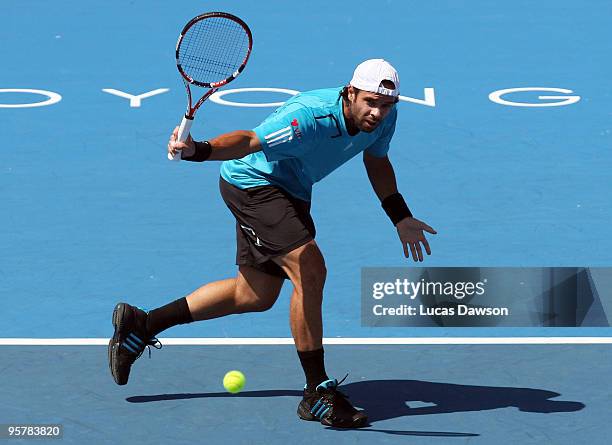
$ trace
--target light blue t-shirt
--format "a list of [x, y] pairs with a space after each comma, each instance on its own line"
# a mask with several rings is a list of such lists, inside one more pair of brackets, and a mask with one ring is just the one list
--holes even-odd
[[313, 184], [317, 182], [358, 154], [366, 150], [371, 156], [382, 157], [386, 156], [395, 128], [397, 114], [395, 106], [377, 128], [371, 134], [361, 131], [352, 137], [348, 135], [343, 114], [341, 93], [342, 87], [338, 87], [301, 93], [293, 97], [280, 107], [253, 130], [261, 142], [262, 150], [248, 155], [242, 158], [223, 162], [221, 166], [221, 176], [227, 181], [241, 189], [264, 185], [277, 185], [299, 199], [310, 201]]

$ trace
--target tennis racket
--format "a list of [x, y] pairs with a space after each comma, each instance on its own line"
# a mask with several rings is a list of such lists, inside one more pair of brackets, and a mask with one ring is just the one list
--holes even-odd
[[[215, 92], [221, 87], [235, 79], [244, 69], [251, 53], [252, 45], [252, 34], [246, 23], [239, 18], [231, 14], [222, 12], [210, 12], [198, 16], [189, 21], [180, 33], [176, 47], [176, 59], [178, 71], [181, 75], [187, 91], [188, 101], [187, 110], [180, 124], [178, 134], [178, 140], [184, 142], [188, 137], [195, 114], [199, 107]], [[193, 105], [190, 84], [210, 89]], [[168, 159], [177, 161], [181, 160], [181, 152], [177, 152], [174, 157], [168, 152]]]

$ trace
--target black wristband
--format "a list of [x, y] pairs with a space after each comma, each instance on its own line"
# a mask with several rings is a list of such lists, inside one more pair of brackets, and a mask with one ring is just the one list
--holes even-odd
[[194, 140], [195, 147], [195, 151], [193, 156], [180, 158], [183, 160], [195, 162], [202, 162], [206, 160], [210, 157], [212, 150], [210, 143], [207, 141], [199, 142]]
[[413, 216], [403, 198], [400, 193], [395, 193], [385, 198], [382, 202], [382, 206], [388, 216], [391, 220], [394, 225], [395, 225], [404, 218]]

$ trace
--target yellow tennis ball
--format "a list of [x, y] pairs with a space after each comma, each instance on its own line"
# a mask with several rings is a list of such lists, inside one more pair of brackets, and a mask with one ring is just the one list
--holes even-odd
[[237, 370], [233, 370], [226, 373], [223, 379], [223, 385], [225, 389], [229, 392], [234, 394], [239, 392], [245, 387], [246, 379], [243, 373]]

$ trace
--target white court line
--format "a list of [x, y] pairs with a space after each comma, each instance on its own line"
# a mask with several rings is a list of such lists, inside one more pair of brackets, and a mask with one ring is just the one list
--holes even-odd
[[[491, 344], [612, 344], [612, 337], [436, 337], [392, 338], [373, 338], [324, 338], [323, 343], [329, 345], [466, 345]], [[159, 338], [163, 345], [225, 346], [232, 345], [293, 345], [293, 338]], [[90, 346], [107, 345], [109, 340], [105, 338], [0, 338], [0, 346]]]

